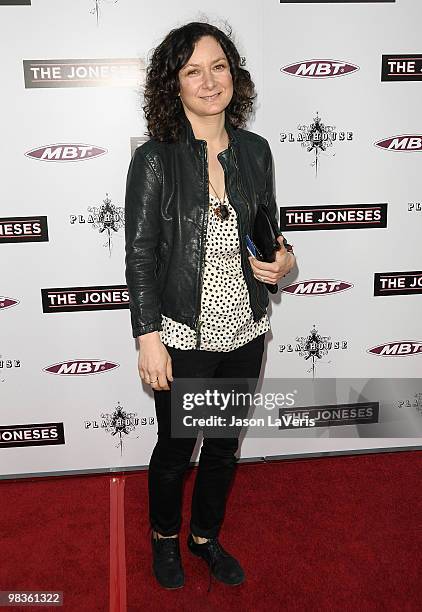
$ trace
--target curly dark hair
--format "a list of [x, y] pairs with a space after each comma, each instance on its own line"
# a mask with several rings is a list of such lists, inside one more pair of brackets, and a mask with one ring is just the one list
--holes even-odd
[[205, 22], [192, 22], [170, 31], [159, 45], [154, 50], [146, 71], [146, 79], [144, 91], [144, 110], [149, 137], [162, 142], [174, 142], [179, 139], [184, 118], [184, 110], [178, 94], [180, 90], [178, 72], [187, 62], [193, 53], [196, 42], [204, 36], [213, 36], [221, 46], [228, 60], [233, 82], [233, 95], [229, 105], [225, 108], [226, 117], [233, 127], [244, 127], [253, 109], [253, 102], [256, 96], [254, 84], [248, 71], [241, 67], [241, 59], [238, 51], [231, 38], [232, 29], [228, 26], [227, 34], [215, 26]]

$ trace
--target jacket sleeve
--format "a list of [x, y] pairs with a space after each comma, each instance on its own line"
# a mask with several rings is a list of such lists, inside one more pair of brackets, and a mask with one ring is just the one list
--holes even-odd
[[137, 148], [133, 155], [129, 166], [126, 184], [125, 207], [125, 248], [126, 252], [125, 263], [126, 284], [128, 288], [133, 338], [157, 330], [161, 330], [161, 317], [160, 308], [161, 304], [156, 275], [157, 253], [160, 231], [160, 204], [161, 184], [153, 168], [141, 148]]
[[278, 215], [277, 204], [275, 199], [274, 190], [273, 161], [270, 146], [266, 140], [266, 160], [265, 164], [266, 172], [265, 170], [266, 175], [265, 182], [266, 203], [272, 218], [278, 231], [278, 235], [282, 235], [282, 231], [280, 230], [280, 226], [278, 220]]

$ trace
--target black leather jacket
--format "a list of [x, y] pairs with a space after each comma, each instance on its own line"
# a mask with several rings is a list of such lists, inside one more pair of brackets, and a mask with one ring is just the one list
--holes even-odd
[[[200, 340], [200, 312], [207, 220], [209, 206], [207, 142], [195, 138], [190, 122], [186, 118], [183, 137], [177, 143], [161, 143], [151, 139], [136, 149], [131, 160], [127, 176], [125, 208], [126, 271], [133, 337], [161, 329], [161, 313], [196, 330], [198, 348]], [[226, 119], [226, 128], [229, 138], [229, 147], [217, 155], [224, 170], [228, 198], [237, 215], [242, 267], [249, 294], [254, 320], [258, 320], [265, 314], [268, 303], [268, 292], [264, 284], [255, 279], [249, 261], [244, 236], [251, 233], [258, 204], [266, 203], [278, 227], [274, 194], [271, 151], [267, 140], [252, 132], [239, 128], [233, 128]]]

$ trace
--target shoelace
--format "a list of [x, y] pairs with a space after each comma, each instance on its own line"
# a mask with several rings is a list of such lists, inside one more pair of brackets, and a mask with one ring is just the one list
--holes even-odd
[[227, 556], [227, 554], [222, 548], [220, 544], [216, 538], [209, 538], [207, 544], [207, 549], [209, 552], [211, 561], [209, 565], [209, 583], [207, 592], [209, 593], [211, 591], [212, 583], [212, 571], [215, 565], [219, 558]]

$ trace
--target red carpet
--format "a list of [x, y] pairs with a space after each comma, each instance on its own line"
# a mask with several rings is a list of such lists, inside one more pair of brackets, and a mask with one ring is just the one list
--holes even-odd
[[[230, 587], [214, 582], [208, 594], [208, 567], [201, 560], [191, 556], [186, 547], [190, 500], [194, 471], [186, 478], [184, 524], [181, 541], [186, 577], [186, 587], [176, 591], [166, 591], [157, 586], [151, 573], [147, 515], [147, 472], [129, 473], [110, 489], [110, 476], [69, 477], [0, 482], [2, 496], [0, 589], [60, 590], [64, 592], [64, 611], [82, 612], [118, 610], [139, 611], [216, 611], [244, 609], [263, 611], [387, 611], [414, 612], [422, 610], [422, 497], [421, 490], [422, 456], [420, 451], [413, 451], [281, 461], [267, 464], [244, 464], [239, 466], [229, 502], [221, 539], [224, 546], [240, 559], [248, 579], [239, 587]], [[128, 587], [115, 596], [110, 608], [110, 549], [112, 554], [112, 575]], [[125, 529], [126, 541], [119, 541], [117, 529], [111, 541], [109, 535], [110, 523]], [[118, 487], [125, 497], [125, 515], [121, 516]], [[23, 610], [41, 610], [32, 606], [19, 608]]]

